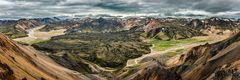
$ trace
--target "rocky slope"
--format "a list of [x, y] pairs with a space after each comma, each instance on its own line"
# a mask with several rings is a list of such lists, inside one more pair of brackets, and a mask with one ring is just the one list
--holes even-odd
[[44, 18], [40, 19], [42, 18], [39, 19], [41, 23], [45, 24], [46, 26], [39, 30], [43, 32], [48, 32], [52, 30], [66, 29], [70, 29], [70, 28], [78, 26], [80, 23], [81, 22], [80, 19], [77, 18], [71, 19], [62, 20], [58, 18], [54, 17], [55, 18]]
[[183, 39], [192, 37], [196, 36], [209, 35], [215, 34], [220, 35], [230, 32], [234, 33], [239, 31], [240, 25], [239, 27], [239, 22], [236, 20], [225, 18], [220, 18], [212, 17], [214, 18], [204, 19], [165, 19], [155, 20], [157, 19], [150, 20], [150, 22], [146, 25], [144, 29], [146, 32], [147, 33], [146, 36], [152, 38], [156, 38], [161, 40], [178, 39]]
[[46, 25], [50, 24], [61, 21], [62, 20], [56, 17], [52, 17], [54, 18], [36, 18], [35, 20], [39, 21], [41, 23]]
[[224, 34], [225, 30], [226, 31], [238, 32], [240, 28], [239, 21], [232, 19], [226, 18], [222, 18], [212, 17], [214, 18], [204, 19], [202, 20], [198, 19], [194, 19], [190, 22], [187, 24], [185, 25], [187, 26], [194, 29], [198, 30], [202, 30], [200, 31], [203, 32], [203, 33], [211, 35], [212, 34]]
[[160, 40], [164, 40], [179, 39], [184, 39], [193, 37], [197, 36], [201, 36], [204, 35], [204, 34], [197, 30], [189, 28], [184, 26], [179, 26], [173, 25], [171, 26], [160, 26], [152, 29], [147, 32], [146, 33], [146, 37], [149, 38], [155, 38]]
[[28, 36], [26, 34], [26, 32], [18, 30], [18, 28], [17, 30], [15, 26], [17, 22], [18, 21], [12, 20], [1, 20], [0, 23], [0, 32], [3, 33], [8, 36], [12, 38], [16, 38]]
[[83, 79], [87, 79], [89, 78], [85, 77], [79, 73], [77, 73], [73, 71], [62, 67], [57, 64], [49, 58], [43, 54], [33, 49], [19, 44], [11, 40], [2, 34], [0, 34], [0, 79], [5, 80], [57, 80], [55, 79], [62, 80], [70, 80]]
[[108, 32], [119, 31], [124, 27], [119, 20], [121, 20], [116, 18], [108, 19], [101, 18], [95, 19], [88, 18], [83, 20], [82, 20], [80, 24], [77, 26], [72, 27], [72, 28], [67, 30], [67, 33], [76, 32]]
[[[239, 58], [238, 54], [240, 51], [240, 33], [239, 33], [234, 36], [230, 38], [220, 42], [212, 44], [207, 44], [199, 46], [193, 48], [188, 52], [178, 57], [178, 59], [174, 61], [175, 62], [171, 65], [166, 65], [164, 60], [158, 60], [153, 59], [152, 61], [146, 62], [134, 67], [127, 67], [120, 70], [118, 74], [118, 78], [126, 80], [130, 79], [139, 80], [145, 79], [146, 80], [238, 80], [240, 79], [239, 74], [239, 64]], [[164, 57], [161, 57], [161, 59], [164, 59]]]
[[234, 36], [224, 41], [218, 43], [212, 44], [207, 44], [202, 46], [196, 47], [187, 54], [182, 56], [183, 58], [183, 64], [181, 64], [181, 66], [179, 70], [179, 73], [182, 74], [182, 78], [185, 79], [193, 79], [197, 80], [204, 79], [213, 79], [222, 80], [229, 79], [236, 80], [240, 79], [239, 74], [239, 58], [238, 54], [240, 51], [240, 46], [239, 42], [240, 38], [240, 33], [239, 33]]
[[0, 21], [0, 32], [5, 34], [6, 35], [11, 37], [12, 38], [16, 38], [23, 37], [27, 36], [27, 30], [31, 29], [32, 28], [38, 27], [38, 26], [42, 25], [38, 20], [34, 19], [20, 19], [18, 20], [4, 20]]
[[32, 28], [37, 27], [41, 25], [42, 25], [38, 20], [32, 19], [22, 19], [18, 20], [15, 26], [16, 29], [24, 32], [25, 31]]

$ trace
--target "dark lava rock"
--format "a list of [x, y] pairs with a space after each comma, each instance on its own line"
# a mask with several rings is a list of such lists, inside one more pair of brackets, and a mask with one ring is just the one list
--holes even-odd
[[[74, 57], [69, 58], [74, 61], [80, 60], [77, 58], [81, 58], [97, 64], [103, 67], [110, 67], [114, 68], [119, 67], [123, 67], [126, 63], [128, 59], [135, 58], [142, 56], [144, 54], [151, 53], [149, 47], [152, 46], [144, 42], [140, 39], [140, 34], [143, 32], [127, 31], [123, 31], [119, 32], [101, 33], [73, 33], [60, 36], [54, 37], [49, 41], [35, 44], [32, 45], [37, 49], [45, 51], [49, 53], [52, 55], [56, 56], [68, 54], [73, 55], [74, 53]], [[71, 63], [63, 63], [65, 64], [69, 64], [73, 66]], [[56, 60], [57, 62], [60, 60]]]
[[190, 38], [195, 36], [199, 36], [203, 35], [200, 31], [188, 28], [189, 27], [179, 26], [168, 26], [164, 27], [158, 27], [153, 29], [146, 33], [147, 34], [146, 37], [151, 38], [155, 38], [160, 40], [164, 40], [177, 39], [183, 39]]

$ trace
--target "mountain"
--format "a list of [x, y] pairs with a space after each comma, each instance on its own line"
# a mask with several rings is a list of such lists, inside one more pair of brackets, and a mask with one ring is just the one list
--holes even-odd
[[18, 30], [15, 26], [17, 23], [17, 21], [15, 20], [1, 20], [0, 23], [0, 32], [3, 33], [8, 36], [12, 38], [16, 38], [23, 37], [27, 36], [25, 31]]
[[72, 19], [60, 20], [55, 21], [45, 24], [45, 26], [41, 29], [40, 30], [40, 31], [47, 32], [51, 31], [52, 30], [66, 29], [70, 29], [70, 28], [78, 26], [80, 23], [81, 22], [80, 19], [78, 19], [74, 18], [76, 19]]
[[120, 21], [120, 19], [115, 18], [107, 19], [101, 18], [95, 19], [87, 18], [83, 20], [82, 20], [80, 24], [77, 26], [75, 26], [71, 28], [66, 31], [67, 33], [76, 32], [107, 32], [118, 31], [122, 29], [124, 27]]
[[0, 34], [0, 79], [7, 80], [57, 80], [55, 79], [62, 80], [69, 80], [84, 79], [89, 79], [87, 78], [78, 76], [81, 74], [68, 69], [62, 67], [57, 64], [52, 60], [40, 52], [37, 51], [32, 48], [24, 46], [10, 39], [2, 34]]
[[239, 22], [236, 20], [231, 19], [227, 18], [223, 18], [211, 17], [213, 18], [201, 19], [203, 20], [198, 19], [194, 19], [186, 25], [190, 26], [188, 27], [199, 29], [214, 28], [223, 30], [230, 29], [239, 29]]
[[45, 26], [39, 31], [42, 31], [47, 32], [52, 30], [67, 29], [65, 33], [73, 33], [77, 32], [79, 33], [94, 32], [98, 33], [105, 32], [113, 32], [127, 30], [141, 30], [145, 31], [145, 34], [144, 34], [146, 38], [154, 38], [162, 40], [179, 39], [183, 39], [190, 38], [196, 36], [208, 35], [217, 34], [223, 34], [227, 31], [238, 32], [239, 30], [240, 23], [238, 20], [226, 18], [219, 18], [215, 17], [203, 19], [195, 19], [173, 18], [100, 18], [85, 18], [79, 19], [81, 18], [65, 19], [60, 19], [56, 17], [52, 17], [54, 18], [40, 18], [30, 19], [8, 20], [2, 20], [0, 21], [0, 25], [2, 29], [1, 32], [2, 32], [9, 36], [12, 36], [13, 38], [22, 37], [26, 36], [27, 30], [40, 26]]
[[36, 20], [37, 20], [43, 24], [47, 25], [48, 24], [54, 23], [62, 20], [57, 17], [52, 17], [54, 18], [36, 18]]
[[28, 32], [27, 30], [38, 27], [44, 24], [40, 24], [42, 23], [40, 22], [36, 19], [21, 19], [17, 20], [1, 20], [0, 23], [0, 32], [3, 33], [8, 36], [12, 38], [15, 38], [26, 37]]
[[[202, 35], [200, 31], [192, 30], [188, 27], [186, 27], [183, 25], [187, 23], [187, 19], [165, 19], [145, 18], [131, 18], [127, 19], [115, 18], [100, 18], [96, 19], [88, 18], [84, 18], [86, 19], [72, 20], [64, 20], [46, 25], [45, 27], [40, 30], [43, 31], [47, 31], [61, 29], [67, 29], [66, 33], [72, 33], [79, 32], [77, 33], [95, 32], [99, 33], [104, 32], [113, 32], [126, 30], [135, 29], [140, 30], [144, 30], [146, 34], [146, 37], [151, 38], [155, 38], [160, 39], [165, 37], [159, 36], [160, 35], [167, 36], [168, 39], [183, 39], [192, 37]], [[163, 31], [160, 29], [165, 28], [167, 29]], [[177, 30], [180, 29], [180, 31], [178, 32], [173, 32]]]
[[9, 25], [17, 23], [16, 22], [16, 20], [0, 20], [0, 25], [4, 26], [2, 25]]
[[131, 18], [131, 19], [113, 18], [105, 18], [99, 17], [101, 18], [84, 18], [80, 19], [78, 18], [62, 20], [54, 23], [48, 24], [40, 31], [48, 31], [60, 29], [69, 29], [65, 32], [67, 33], [78, 32], [82, 33], [89, 32], [113, 32], [125, 30], [128, 30], [135, 27], [139, 26], [144, 25], [146, 24], [146, 20], [144, 19]]
[[[130, 79], [137, 80], [143, 80], [141, 79], [148, 80], [238, 80], [240, 79], [239, 74], [240, 74], [239, 70], [240, 70], [239, 66], [240, 56], [238, 55], [240, 51], [240, 33], [239, 33], [223, 41], [211, 44], [208, 44], [197, 46], [193, 48], [186, 53], [179, 56], [175, 58], [171, 58], [174, 60], [172, 61], [171, 59], [166, 61], [166, 60], [161, 61], [156, 59], [140, 64], [136, 67], [126, 67], [119, 71], [118, 74], [118, 78], [121, 79], [126, 80]], [[166, 63], [171, 60], [173, 63]], [[164, 59], [164, 56], [160, 57], [158, 58]]]
[[147, 25], [143, 27], [143, 28], [145, 32], [145, 36], [148, 38], [153, 38], [161, 40], [165, 40], [178, 39], [183, 39], [190, 38], [196, 36], [200, 36], [204, 35], [201, 31], [185, 26], [185, 24], [189, 22], [188, 21], [187, 19], [155, 19], [153, 18], [148, 21]]
[[66, 29], [68, 30], [64, 33], [72, 33], [79, 32], [77, 33], [95, 32], [99, 33], [104, 32], [114, 32], [118, 31], [135, 29], [138, 30], [144, 30], [145, 32], [145, 37], [150, 38], [154, 38], [162, 40], [179, 39], [183, 39], [190, 38], [196, 36], [208, 35], [215, 34], [222, 34], [225, 32], [223, 31], [231, 30], [235, 30], [232, 32], [237, 32], [239, 29], [240, 24], [237, 20], [225, 18], [216, 18], [216, 17], [204, 19], [194, 19], [174, 18], [103, 18], [99, 17], [101, 18], [86, 18], [78, 19], [80, 18], [62, 20], [57, 18], [47, 18], [49, 21], [44, 28], [40, 29], [40, 31], [48, 31], [62, 29]]
[[24, 32], [25, 31], [26, 33], [26, 30], [37, 27], [41, 25], [42, 25], [38, 20], [32, 19], [19, 19], [16, 24], [15, 27], [16, 29]]
[[240, 79], [238, 75], [239, 75], [239, 58], [238, 54], [240, 51], [240, 46], [239, 42], [240, 38], [240, 33], [239, 33], [234, 36], [226, 40], [213, 44], [208, 44], [193, 48], [193, 49], [186, 54], [182, 56], [182, 60], [183, 64], [180, 65], [179, 72], [182, 76], [183, 79], [193, 79], [197, 80], [204, 79], [216, 79], [220, 80], [227, 79], [237, 80]]
[[159, 19], [161, 20], [154, 19], [149, 22], [145, 27], [144, 29], [146, 32], [146, 37], [154, 38], [162, 40], [179, 39], [183, 39], [190, 38], [196, 36], [213, 35], [213, 34], [222, 35], [229, 32], [234, 33], [238, 32], [240, 27], [239, 22], [239, 21], [231, 19], [225, 18], [220, 18], [212, 17], [214, 18], [200, 19]]

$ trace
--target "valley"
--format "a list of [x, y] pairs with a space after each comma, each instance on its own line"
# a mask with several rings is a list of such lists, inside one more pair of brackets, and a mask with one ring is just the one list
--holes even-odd
[[[57, 79], [63, 80], [68, 78], [70, 80], [93, 80], [97, 79], [104, 80], [127, 80], [131, 79], [136, 80], [141, 80], [141, 76], [148, 79], [156, 77], [156, 80], [178, 80], [180, 78], [184, 80], [189, 78], [198, 80], [201, 77], [187, 77], [192, 75], [187, 72], [192, 70], [184, 68], [184, 65], [191, 67], [190, 63], [198, 65], [205, 60], [194, 63], [186, 61], [193, 58], [195, 60], [207, 53], [214, 53], [207, 50], [209, 49], [213, 51], [224, 47], [223, 44], [227, 46], [238, 41], [239, 39], [229, 39], [235, 36], [237, 38], [239, 33], [239, 21], [224, 21], [224, 19], [216, 18], [203, 19], [200, 21], [193, 19], [163, 19], [159, 18], [145, 19], [107, 19], [103, 18], [93, 19], [90, 18], [71, 21], [62, 20], [55, 18], [48, 18], [46, 19], [22, 19], [16, 22], [15, 29], [28, 35], [16, 38], [12, 37], [6, 41], [13, 41], [9, 44], [19, 45], [21, 50], [28, 52], [29, 53], [23, 54], [29, 56], [35, 60], [30, 65], [40, 65], [41, 67], [50, 66], [45, 68], [44, 67], [45, 72], [41, 72], [41, 68], [36, 67], [40, 70], [40, 75], [35, 75], [40, 77], [36, 77], [39, 78], [44, 77], [44, 79], [54, 80]], [[48, 73], [48, 70], [55, 70], [55, 72], [63, 72], [71, 75], [52, 73]], [[51, 76], [42, 76], [45, 73], [53, 75]], [[160, 73], [153, 72], [161, 69]], [[13, 75], [15, 79], [22, 79]], [[0, 70], [5, 68], [0, 65]], [[8, 77], [2, 77], [5, 79], [11, 79]], [[3, 46], [5, 45], [3, 39], [2, 41]], [[147, 74], [151, 74], [153, 75], [143, 76]], [[17, 55], [19, 50], [15, 51]], [[14, 61], [15, 57], [16, 56], [12, 56]], [[213, 46], [218, 47], [212, 49]], [[6, 50], [5, 48], [1, 48], [2, 50]], [[202, 53], [200, 54], [192, 54], [194, 53]], [[6, 62], [2, 65], [8, 64]], [[15, 67], [10, 66], [11, 69]], [[170, 75], [172, 77], [165, 77]], [[30, 77], [27, 79], [34, 79]], [[205, 46], [202, 49], [201, 46]], [[14, 69], [13, 72], [17, 72]], [[17, 65], [16, 63], [12, 63]]]
[[0, 0], [0, 80], [240, 80], [240, 5], [240, 0]]

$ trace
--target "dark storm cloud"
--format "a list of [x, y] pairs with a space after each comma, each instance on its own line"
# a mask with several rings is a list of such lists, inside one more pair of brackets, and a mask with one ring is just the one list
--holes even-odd
[[141, 6], [134, 2], [132, 3], [130, 3], [122, 1], [119, 1], [115, 0], [117, 1], [106, 0], [102, 0], [100, 1], [95, 3], [95, 2], [90, 3], [88, 2], [82, 2], [66, 3], [62, 5], [67, 6], [79, 6], [83, 5], [93, 7], [93, 8], [95, 7], [104, 8], [102, 9], [107, 9], [115, 11], [126, 11], [128, 12], [139, 11]]
[[[117, 14], [115, 13], [124, 14], [134, 13], [149, 14], [153, 13], [158, 14], [162, 14], [166, 15], [170, 14], [173, 16], [179, 16], [179, 12], [182, 15], [191, 15], [189, 16], [200, 15], [202, 16], [207, 15], [227, 15], [227, 13], [232, 12], [231, 16], [232, 15], [237, 15], [238, 12], [239, 14], [240, 8], [240, 0], [0, 0], [0, 18], [31, 17], [47, 17], [52, 16], [67, 15], [74, 14], [79, 15], [83, 15], [84, 13], [97, 14], [97, 13], [104, 14]], [[187, 10], [189, 12], [187, 12], [183, 10]], [[178, 12], [178, 14], [174, 13]]]
[[66, 1], [64, 0], [10, 0], [8, 1], [15, 2], [27, 2], [38, 3], [42, 3], [44, 5], [54, 5], [60, 3], [58, 2]]
[[180, 8], [198, 10], [203, 10], [205, 11], [214, 13], [221, 12], [236, 10], [240, 10], [239, 7], [240, 9], [239, 3], [240, 5], [240, 0], [145, 0], [143, 1], [147, 2], [164, 3], [168, 5], [168, 7]]
[[117, 2], [107, 2], [105, 3], [100, 3], [93, 5], [96, 7], [98, 7], [112, 10], [117, 11], [122, 11], [133, 12], [140, 11], [140, 7], [142, 6], [139, 6], [139, 5], [135, 3], [131, 3]]
[[203, 1], [202, 1], [198, 3], [194, 6], [193, 5], [193, 9], [204, 10], [210, 12], [216, 13], [219, 12], [223, 12], [228, 11], [237, 10], [237, 8], [240, 8], [239, 3], [240, 5], [240, 1], [236, 0], [223, 0], [215, 1], [211, 0], [209, 1], [205, 0]]

